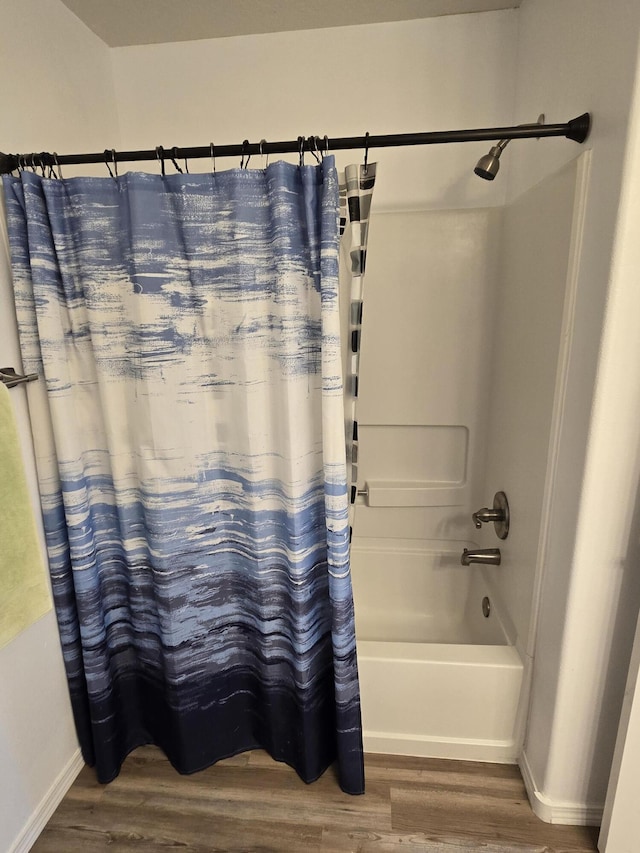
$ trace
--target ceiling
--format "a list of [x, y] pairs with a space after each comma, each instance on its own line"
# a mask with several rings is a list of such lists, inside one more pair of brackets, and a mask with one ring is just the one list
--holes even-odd
[[65, 5], [110, 47], [183, 41], [230, 36], [408, 20], [519, 7], [522, 0], [319, 0], [315, 3], [308, 0], [61, 0]]

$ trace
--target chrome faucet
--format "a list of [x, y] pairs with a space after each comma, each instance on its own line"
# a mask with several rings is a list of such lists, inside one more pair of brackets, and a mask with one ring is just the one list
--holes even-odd
[[468, 566], [472, 563], [499, 565], [501, 564], [501, 554], [500, 550], [496, 548], [482, 549], [471, 551], [465, 548], [461, 557], [461, 565]]
[[500, 539], [506, 539], [509, 531], [510, 516], [507, 498], [505, 493], [501, 491], [495, 494], [492, 508], [485, 507], [477, 511], [472, 514], [472, 520], [476, 529], [481, 529], [483, 523], [488, 523], [493, 522], [495, 531], [497, 535]]
[[485, 507], [473, 513], [472, 518], [474, 525], [477, 529], [481, 529], [483, 523], [495, 522], [504, 520], [504, 514], [501, 510], [491, 509]]

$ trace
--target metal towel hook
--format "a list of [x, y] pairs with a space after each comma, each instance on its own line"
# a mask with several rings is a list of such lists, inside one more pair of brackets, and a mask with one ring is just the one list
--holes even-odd
[[18, 385], [38, 380], [39, 377], [37, 373], [33, 373], [24, 375], [18, 374], [13, 367], [0, 367], [0, 382], [8, 388], [12, 388]]

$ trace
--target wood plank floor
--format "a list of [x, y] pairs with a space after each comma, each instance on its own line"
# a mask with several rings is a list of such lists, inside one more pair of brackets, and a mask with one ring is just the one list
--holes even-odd
[[96, 851], [150, 853], [213, 853], [217, 851], [273, 851], [277, 853], [393, 853], [397, 851], [439, 853], [507, 853], [583, 853], [596, 850], [597, 828], [551, 826], [537, 819], [529, 807], [522, 779], [516, 766], [372, 755], [366, 757], [367, 794], [357, 797], [342, 794], [332, 769], [313, 785], [305, 785], [288, 766], [275, 762], [262, 750], [244, 753], [191, 776], [179, 776], [156, 747], [141, 747], [128, 757], [118, 778], [106, 787], [97, 783], [93, 771], [85, 767], [32, 849], [37, 853], [92, 853]]

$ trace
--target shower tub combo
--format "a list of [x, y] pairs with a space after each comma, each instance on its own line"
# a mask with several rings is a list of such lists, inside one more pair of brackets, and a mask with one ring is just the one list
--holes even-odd
[[372, 752], [498, 762], [514, 762], [518, 753], [517, 718], [523, 671], [522, 660], [514, 646], [512, 630], [497, 609], [489, 591], [482, 566], [461, 566], [460, 550], [431, 550], [416, 540], [366, 539], [354, 540], [352, 547], [352, 567], [365, 751]]

